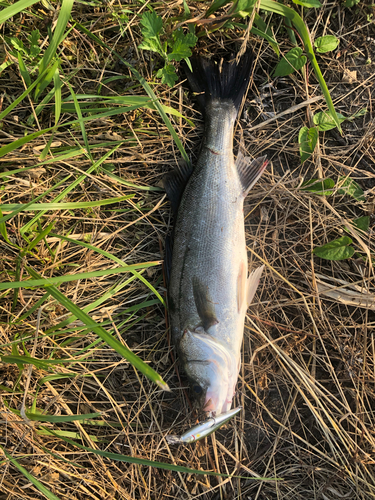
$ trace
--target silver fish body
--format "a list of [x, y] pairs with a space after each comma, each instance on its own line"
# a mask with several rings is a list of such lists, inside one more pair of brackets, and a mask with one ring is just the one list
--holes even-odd
[[200, 397], [202, 409], [210, 415], [218, 415], [230, 409], [238, 376], [246, 310], [254, 294], [260, 278], [261, 267], [248, 277], [248, 267], [245, 237], [243, 205], [246, 194], [262, 173], [266, 164], [263, 158], [250, 162], [241, 155], [235, 163], [233, 152], [233, 133], [237, 110], [232, 99], [211, 97], [205, 108], [205, 119], [206, 129], [199, 158], [183, 192], [175, 225], [172, 262], [168, 294], [171, 333], [184, 370], [192, 382], [193, 389]]

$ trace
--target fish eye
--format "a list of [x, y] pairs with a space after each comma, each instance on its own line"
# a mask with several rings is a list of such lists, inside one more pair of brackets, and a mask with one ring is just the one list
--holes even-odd
[[196, 394], [201, 394], [203, 390], [202, 387], [196, 384], [195, 386], [194, 384], [192, 388], [193, 390]]

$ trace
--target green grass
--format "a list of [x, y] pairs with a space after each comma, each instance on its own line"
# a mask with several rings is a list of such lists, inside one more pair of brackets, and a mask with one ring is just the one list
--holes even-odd
[[[313, 498], [321, 491], [343, 498], [369, 498], [375, 491], [371, 469], [373, 444], [372, 427], [373, 344], [370, 337], [374, 322], [371, 309], [357, 307], [349, 292], [373, 294], [372, 285], [363, 278], [369, 270], [366, 255], [374, 255], [370, 218], [359, 198], [329, 186], [324, 194], [299, 178], [349, 179], [353, 186], [372, 179], [353, 152], [364, 158], [372, 145], [359, 139], [344, 159], [342, 149], [331, 151], [331, 129], [356, 131], [367, 114], [342, 102], [337, 79], [342, 63], [337, 52], [316, 54], [311, 30], [322, 36], [344, 18], [339, 49], [353, 30], [349, 18], [365, 23], [367, 12], [363, 3], [349, 11], [345, 6], [313, 11], [302, 5], [261, 0], [253, 14], [254, 2], [185, 2], [181, 4], [86, 2], [63, 1], [50, 4], [26, 0], [4, 5], [0, 15], [3, 31], [2, 73], [0, 205], [1, 262], [0, 273], [0, 386], [4, 427], [1, 492], [9, 498], [161, 498], [164, 494], [172, 498], [254, 497]], [[251, 104], [244, 109], [259, 124], [265, 111], [279, 114], [277, 88], [286, 92], [288, 104], [323, 92], [329, 114], [310, 106], [310, 119], [302, 111], [254, 135], [242, 114], [235, 137], [254, 157], [267, 153], [274, 165], [249, 198], [251, 216], [247, 221], [248, 245], [268, 266], [258, 306], [250, 309], [244, 340], [244, 356], [237, 397], [245, 412], [235, 421], [198, 447], [169, 448], [162, 437], [182, 431], [196, 422], [175, 374], [165, 311], [165, 287], [161, 263], [163, 240], [171, 228], [170, 214], [161, 183], [162, 175], [181, 161], [195, 161], [203, 130], [201, 116], [192, 110], [194, 103], [179, 78], [173, 88], [159, 82], [165, 62], [178, 70], [180, 55], [175, 45], [180, 33], [193, 33], [196, 53], [224, 55], [247, 39], [258, 57]], [[366, 217], [365, 229], [352, 228], [361, 259], [347, 261], [350, 270], [316, 260], [312, 250], [328, 244], [347, 226], [341, 220], [356, 222]], [[272, 76], [281, 56], [296, 48], [308, 63], [279, 81]], [[144, 40], [141, 22], [146, 12], [149, 18], [162, 20], [157, 52], [139, 49]], [[298, 139], [300, 129], [314, 137], [305, 148], [301, 167]], [[281, 414], [266, 398], [287, 391]], [[354, 64], [349, 42], [346, 64]], [[312, 12], [323, 15], [315, 27]]]

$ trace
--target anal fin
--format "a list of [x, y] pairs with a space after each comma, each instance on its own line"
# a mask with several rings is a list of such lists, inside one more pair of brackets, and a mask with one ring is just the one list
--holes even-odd
[[253, 299], [259, 283], [261, 275], [263, 271], [264, 267], [264, 265], [262, 265], [250, 273], [249, 277], [247, 279], [247, 305], [248, 307], [251, 303]]
[[266, 156], [260, 157], [251, 161], [249, 157], [244, 157], [240, 152], [236, 161], [236, 165], [239, 176], [242, 184], [244, 196], [246, 196], [258, 180], [264, 171], [268, 164]]

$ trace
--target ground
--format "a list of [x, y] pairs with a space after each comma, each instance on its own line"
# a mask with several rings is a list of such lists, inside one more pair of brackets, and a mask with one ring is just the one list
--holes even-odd
[[[319, 142], [312, 156], [301, 164], [298, 141], [299, 129], [312, 126], [312, 116], [328, 108], [311, 67], [282, 78], [271, 77], [279, 59], [268, 42], [251, 33], [247, 43], [256, 55], [253, 82], [236, 127], [234, 148], [254, 157], [266, 154], [271, 164], [246, 200], [245, 209], [250, 268], [265, 262], [264, 275], [246, 320], [242, 364], [234, 403], [244, 407], [239, 417], [204, 441], [191, 445], [167, 446], [164, 436], [184, 432], [196, 420], [185, 378], [179, 375], [169, 338], [162, 262], [165, 238], [174, 222], [160, 180], [182, 160], [181, 153], [157, 110], [139, 106], [138, 98], [147, 94], [135, 75], [110, 49], [136, 68], [162, 103], [182, 113], [168, 116], [193, 165], [203, 136], [203, 119], [181, 73], [174, 88], [164, 85], [154, 76], [162, 61], [156, 55], [138, 48], [142, 40], [139, 19], [150, 3], [75, 3], [67, 26], [68, 34], [57, 50], [63, 102], [58, 130], [47, 130], [7, 150], [1, 149], [1, 209], [7, 220], [1, 219], [1, 284], [35, 278], [69, 277], [70, 281], [48, 283], [57, 287], [2, 288], [0, 307], [0, 380], [2, 423], [1, 498], [120, 499], [322, 499], [369, 499], [375, 497], [374, 464], [375, 302], [373, 240], [375, 214], [374, 94], [375, 34], [372, 5], [365, 1], [351, 7], [338, 2], [326, 3], [319, 10], [295, 6], [308, 26], [312, 39], [334, 33], [341, 42], [335, 51], [316, 55], [338, 113], [353, 119], [342, 122], [342, 136], [336, 128], [319, 134]], [[37, 3], [2, 24], [3, 61], [0, 85], [2, 108], [1, 147], [55, 125], [54, 97], [39, 111], [38, 105], [51, 89], [59, 87], [56, 77], [37, 98], [33, 90], [9, 108], [30, 85], [14, 50], [19, 51], [34, 82], [38, 74], [32, 71], [44, 54], [61, 8], [56, 4]], [[238, 50], [245, 38], [245, 29], [235, 25], [209, 33], [207, 24], [193, 53], [225, 57]], [[167, 393], [140, 373], [97, 334], [100, 326], [154, 368], [172, 390]], [[324, 260], [311, 251], [344, 235], [350, 236], [355, 253], [343, 261]], [[171, 31], [183, 14], [183, 2], [152, 5]], [[282, 18], [262, 12], [285, 54], [292, 47]], [[237, 478], [191, 474], [147, 466], [145, 460], [231, 475]], [[300, 189], [304, 180], [331, 178], [336, 186], [325, 196]], [[345, 194], [339, 189], [346, 178], [356, 181], [364, 197]], [[188, 2], [191, 19], [205, 14], [202, 2]], [[30, 56], [30, 35], [36, 28], [41, 32], [35, 46], [42, 50]], [[13, 212], [42, 195], [35, 203], [51, 203], [44, 212], [33, 207]], [[351, 222], [368, 215], [369, 228], [362, 232]], [[137, 272], [115, 272], [116, 267], [142, 263]], [[120, 105], [134, 108], [96, 116]], [[88, 110], [89, 95], [98, 97]], [[91, 317], [80, 316], [74, 305]], [[20, 356], [32, 356], [33, 365]], [[127, 457], [141, 459], [135, 465]], [[107, 206], [102, 200], [117, 199]], [[114, 100], [129, 95], [129, 101]], [[79, 120], [79, 105], [85, 121]]]

